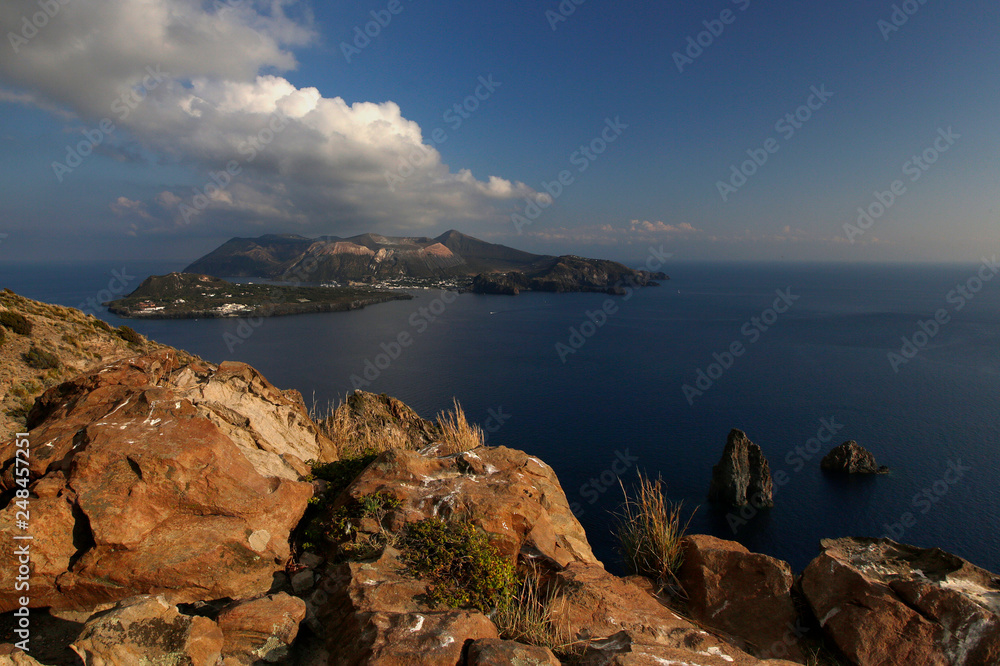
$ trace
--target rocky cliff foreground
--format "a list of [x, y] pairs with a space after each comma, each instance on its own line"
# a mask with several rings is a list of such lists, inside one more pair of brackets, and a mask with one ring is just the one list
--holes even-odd
[[213, 364], [163, 350], [95, 367], [48, 390], [36, 400], [27, 419], [28, 437], [8, 439], [1, 447], [0, 606], [5, 618], [0, 664], [75, 664], [133, 666], [137, 664], [469, 665], [540, 664], [719, 666], [817, 664], [992, 664], [1000, 662], [1000, 583], [996, 576], [944, 552], [867, 539], [831, 540], [797, 580], [788, 564], [715, 537], [688, 536], [676, 584], [665, 591], [645, 577], [612, 575], [597, 561], [551, 466], [519, 450], [482, 446], [475, 431], [455, 418], [426, 422], [392, 398], [359, 393], [321, 424], [313, 423], [298, 393], [278, 390], [250, 366], [234, 363]]

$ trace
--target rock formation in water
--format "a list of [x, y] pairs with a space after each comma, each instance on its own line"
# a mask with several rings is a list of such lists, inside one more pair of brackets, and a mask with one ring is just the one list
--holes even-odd
[[855, 441], [851, 440], [843, 443], [830, 451], [821, 461], [821, 466], [823, 470], [853, 474], [889, 474], [889, 467], [878, 465], [873, 454], [860, 445]]
[[759, 446], [751, 441], [742, 430], [733, 429], [730, 433], [721, 459], [713, 468], [713, 474], [708, 496], [709, 501], [727, 504], [738, 507], [750, 504], [759, 508], [773, 506], [773, 483], [768, 462]]

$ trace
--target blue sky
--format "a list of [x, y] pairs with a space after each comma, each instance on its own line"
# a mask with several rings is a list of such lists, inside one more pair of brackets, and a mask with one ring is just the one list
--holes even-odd
[[[476, 4], [446, 1], [385, 2], [201, 2], [170, 0], [59, 3], [35, 34], [24, 24], [40, 11], [38, 2], [15, 0], [0, 9], [0, 182], [0, 257], [15, 259], [65, 258], [192, 259], [231, 237], [267, 233], [436, 235], [451, 228], [524, 249], [637, 260], [661, 244], [679, 260], [974, 261], [996, 249], [999, 187], [998, 86], [1000, 7], [984, 1], [824, 4], [753, 0], [661, 3], [562, 2]], [[371, 11], [392, 20], [347, 60], [343, 46], [373, 19]], [[66, 148], [89, 138], [102, 140], [70, 169]], [[686, 51], [689, 37], [706, 45], [678, 71], [675, 53]], [[544, 188], [563, 172], [570, 178], [555, 199]], [[857, 223], [859, 206], [873, 214], [867, 228]], [[794, 133], [778, 120], [799, 112]], [[453, 112], [479, 89], [464, 116]], [[560, 8], [576, 7], [563, 21], [553, 22]], [[114, 131], [100, 132], [103, 118], [114, 121]], [[407, 176], [390, 188], [386, 173]], [[913, 164], [926, 151], [934, 164]], [[594, 142], [600, 154], [577, 152]]]

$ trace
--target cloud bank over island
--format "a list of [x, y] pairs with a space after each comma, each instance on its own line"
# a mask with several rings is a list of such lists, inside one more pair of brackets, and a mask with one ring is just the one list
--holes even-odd
[[[52, 1], [49, 20], [31, 19], [39, 10], [38, 0], [13, 0], [0, 6], [0, 25], [15, 53], [0, 60], [0, 99], [32, 106], [73, 119], [66, 155], [54, 156], [53, 179], [71, 178], [74, 168], [95, 153], [181, 165], [192, 173], [194, 185], [168, 186], [149, 198], [112, 197], [107, 208], [126, 234], [163, 233], [200, 226], [222, 230], [250, 225], [312, 233], [336, 233], [340, 227], [420, 231], [444, 223], [501, 220], [520, 202], [537, 194], [522, 183], [495, 176], [480, 180], [467, 169], [453, 170], [394, 101], [348, 103], [340, 97], [324, 97], [316, 87], [297, 87], [281, 75], [297, 68], [294, 49], [312, 47], [318, 38], [309, 14], [290, 1], [201, 3], [191, 0]], [[386, 173], [398, 174], [402, 165], [407, 177], [390, 188]]]

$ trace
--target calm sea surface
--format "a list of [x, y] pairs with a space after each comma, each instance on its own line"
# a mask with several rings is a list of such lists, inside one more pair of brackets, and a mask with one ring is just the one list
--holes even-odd
[[[968, 283], [970, 299], [954, 290], [976, 276], [979, 266], [683, 265], [673, 267], [671, 282], [615, 300], [602, 327], [582, 326], [608, 299], [594, 294], [495, 296], [418, 291], [414, 301], [386, 303], [359, 311], [268, 319], [256, 327], [233, 320], [123, 321], [99, 309], [94, 314], [213, 361], [240, 360], [254, 365], [279, 387], [299, 389], [309, 402], [326, 405], [352, 390], [355, 375], [369, 391], [391, 393], [430, 418], [458, 397], [470, 418], [495, 430], [488, 442], [524, 449], [553, 466], [600, 559], [617, 569], [610, 513], [622, 499], [615, 472], [630, 484], [638, 470], [664, 478], [671, 496], [696, 511], [690, 529], [740, 541], [749, 548], [783, 558], [799, 571], [817, 552], [821, 537], [894, 535], [900, 541], [950, 550], [994, 571], [1000, 571], [1000, 282]], [[147, 275], [179, 269], [174, 265], [7, 265], [0, 266], [0, 284], [32, 298], [92, 310], [86, 300], [105, 298], [115, 270], [126, 272], [130, 291]], [[704, 502], [711, 475], [731, 428], [741, 428], [764, 449], [776, 481], [774, 509], [727, 515]], [[888, 477], [840, 479], [820, 472], [819, 459], [831, 446], [854, 438], [893, 469]], [[914, 336], [921, 349], [895, 369], [886, 356]], [[717, 379], [701, 379], [702, 395], [683, 391], [685, 383], [697, 389], [698, 369]], [[921, 327], [942, 309], [946, 323]], [[397, 351], [393, 345], [403, 332], [412, 344]], [[731, 360], [725, 354], [738, 341], [744, 352]], [[777, 289], [787, 294], [774, 313]]]

